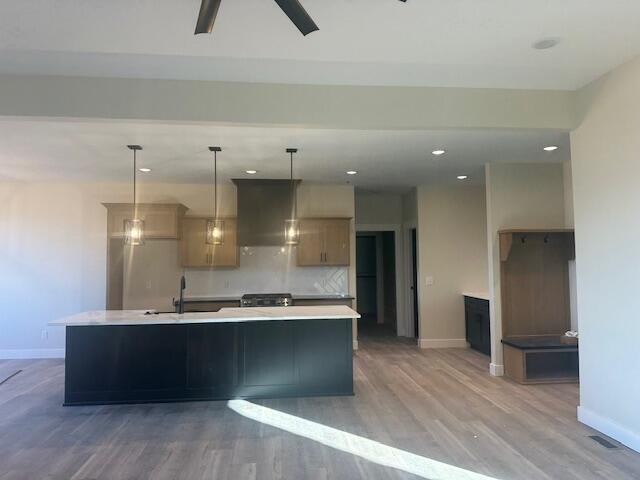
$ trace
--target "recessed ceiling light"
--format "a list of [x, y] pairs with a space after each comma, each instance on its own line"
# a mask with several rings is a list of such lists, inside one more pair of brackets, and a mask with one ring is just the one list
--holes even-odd
[[358, 172], [354, 170], [349, 170], [351, 171], [347, 171], [346, 174], [351, 175], [356, 175]]
[[151, 172], [151, 169], [149, 168], [139, 168], [139, 171], [145, 173]]
[[459, 180], [464, 180], [468, 179], [468, 176], [466, 175], [458, 175], [457, 178]]
[[438, 156], [442, 155], [446, 153], [446, 150], [443, 149], [433, 150], [432, 153], [433, 155]]
[[557, 150], [559, 147], [554, 145], [550, 145], [550, 146], [543, 147], [545, 151], [550, 152]]
[[250, 175], [253, 175], [257, 173], [257, 170], [246, 170], [246, 173]]
[[559, 39], [553, 38], [546, 38], [535, 42], [532, 46], [535, 49], [539, 50], [543, 50], [550, 49], [558, 45], [559, 41]]

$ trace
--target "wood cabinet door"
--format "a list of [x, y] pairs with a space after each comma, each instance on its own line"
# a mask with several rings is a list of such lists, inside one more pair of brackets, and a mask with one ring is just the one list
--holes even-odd
[[181, 248], [181, 263], [183, 267], [206, 267], [210, 266], [211, 252], [211, 246], [206, 243], [206, 219], [202, 218], [191, 218], [185, 217], [182, 222], [182, 237], [180, 242]]
[[324, 221], [324, 265], [337, 266], [348, 266], [350, 263], [350, 219], [336, 219], [334, 220], [328, 220]]
[[[210, 256], [211, 266], [218, 267], [239, 267], [239, 248], [237, 244], [237, 220], [226, 218], [224, 221], [224, 241], [223, 245], [211, 245], [211, 258]], [[206, 227], [206, 220], [205, 222], [205, 229]]]
[[179, 238], [179, 222], [177, 213], [175, 208], [164, 206], [152, 207], [143, 208], [141, 214], [145, 222], [145, 235], [149, 238], [164, 238], [168, 239]]
[[299, 243], [297, 247], [297, 266], [313, 266], [324, 265], [324, 221], [320, 219], [300, 219], [300, 232]]
[[[145, 221], [145, 237], [148, 239], [178, 239], [180, 236], [180, 220], [186, 209], [177, 204], [142, 204], [137, 206], [137, 217]], [[127, 204], [108, 206], [108, 229], [110, 237], [120, 237], [124, 236], [124, 220], [134, 218], [134, 210], [132, 205]]]

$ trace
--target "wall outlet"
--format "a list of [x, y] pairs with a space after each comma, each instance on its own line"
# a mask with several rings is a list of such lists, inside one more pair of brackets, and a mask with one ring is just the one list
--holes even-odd
[[151, 280], [147, 280], [146, 283], [146, 288], [147, 290], [151, 290], [152, 286], [152, 282]]
[[426, 276], [425, 281], [425, 283], [427, 287], [435, 285], [434, 284], [434, 280], [433, 276]]
[[41, 332], [41, 339], [43, 340], [47, 340], [48, 338], [48, 331], [47, 329], [43, 329]]
[[230, 284], [229, 280], [226, 280], [224, 283], [224, 287], [225, 289], [229, 289], [230, 288]]

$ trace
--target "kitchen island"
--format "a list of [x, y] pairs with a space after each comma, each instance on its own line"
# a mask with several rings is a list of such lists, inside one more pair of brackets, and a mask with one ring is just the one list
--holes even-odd
[[96, 311], [82, 313], [54, 321], [50, 325], [66, 326], [65, 391], [64, 405], [99, 404], [266, 398], [306, 396], [353, 395], [352, 336], [352, 320], [361, 316], [348, 306], [327, 306], [295, 307], [225, 308], [217, 312], [203, 312], [180, 314], [160, 314], [142, 311]]

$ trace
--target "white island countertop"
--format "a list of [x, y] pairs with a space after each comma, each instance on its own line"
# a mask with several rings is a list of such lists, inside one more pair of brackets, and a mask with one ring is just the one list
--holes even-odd
[[490, 301], [490, 297], [488, 293], [484, 292], [465, 292], [461, 295], [468, 297], [485, 300]]
[[217, 312], [196, 312], [181, 314], [171, 313], [155, 314], [145, 314], [154, 310], [104, 310], [83, 312], [49, 322], [51, 326], [95, 326], [128, 325], [188, 324], [203, 323], [230, 323], [256, 321], [298, 320], [317, 319], [347, 319], [360, 318], [360, 314], [345, 305], [328, 305], [322, 306], [259, 307], [243, 308], [224, 308]]

